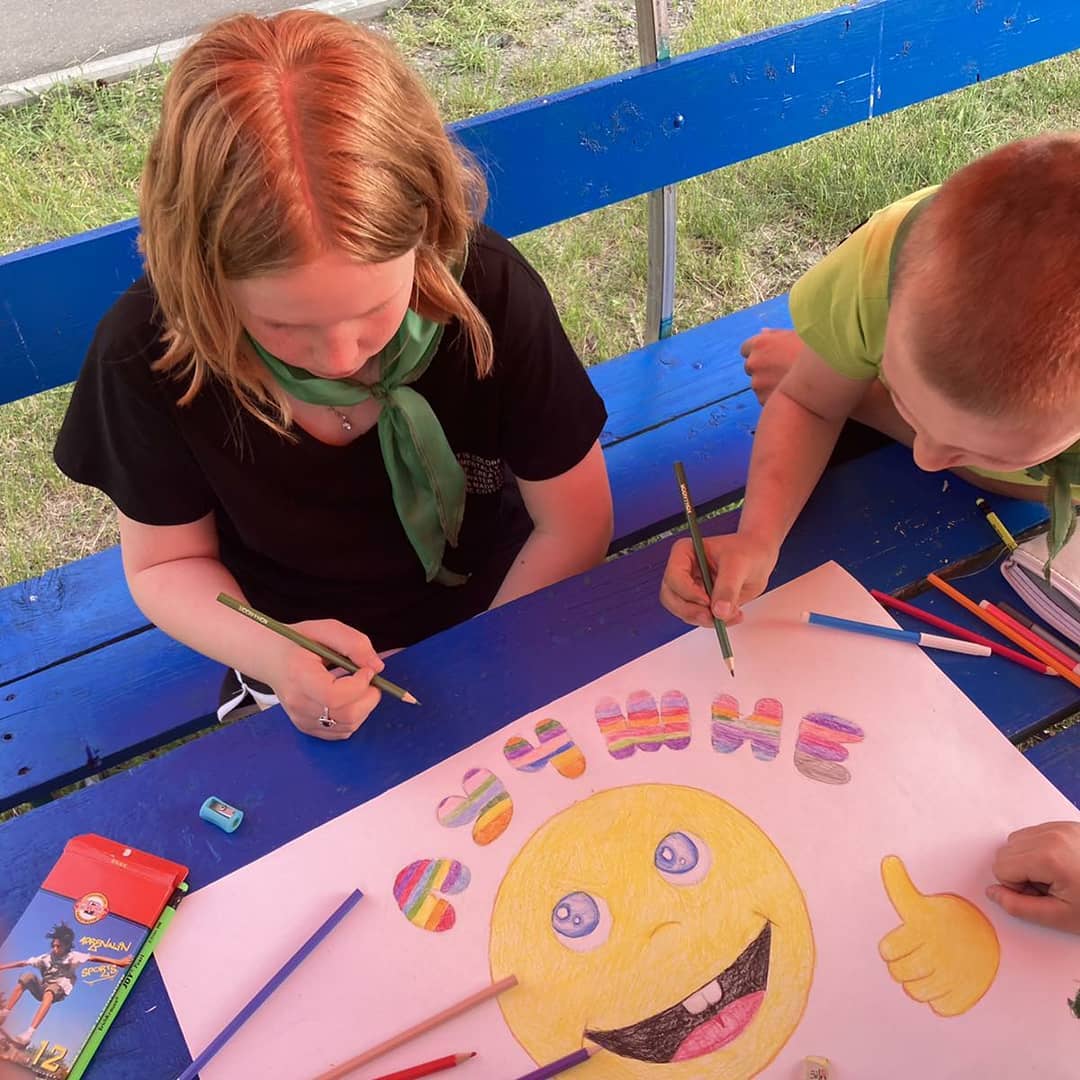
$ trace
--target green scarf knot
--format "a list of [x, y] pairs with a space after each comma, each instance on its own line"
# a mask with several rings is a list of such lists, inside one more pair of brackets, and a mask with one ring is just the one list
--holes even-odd
[[378, 356], [380, 378], [370, 386], [347, 380], [325, 379], [288, 364], [271, 354], [248, 334], [248, 339], [279, 385], [294, 397], [309, 404], [343, 407], [374, 399], [383, 405], [377, 424], [381, 452], [391, 484], [394, 504], [405, 533], [424, 567], [426, 580], [448, 585], [460, 584], [466, 579], [441, 565], [447, 543], [456, 547], [464, 514], [465, 475], [429, 402], [408, 384], [422, 377], [441, 342], [444, 326], [423, 318], [410, 308], [396, 334]]
[[1047, 537], [1048, 558], [1044, 566], [1044, 575], [1049, 584], [1051, 565], [1053, 561], [1073, 535], [1076, 528], [1076, 513], [1072, 497], [1073, 486], [1080, 483], [1080, 453], [1074, 448], [1070, 448], [1049, 461], [1026, 470], [1031, 478], [1047, 482], [1047, 503], [1050, 514], [1050, 523]]

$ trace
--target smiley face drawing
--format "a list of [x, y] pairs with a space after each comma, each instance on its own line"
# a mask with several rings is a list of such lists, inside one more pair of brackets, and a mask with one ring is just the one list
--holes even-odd
[[726, 801], [699, 789], [665, 784], [641, 784], [599, 792], [561, 812], [536, 831], [513, 860], [499, 887], [492, 916], [490, 958], [493, 979], [515, 974], [520, 984], [498, 999], [507, 1023], [520, 1044], [539, 1063], [550, 1061], [592, 1042], [604, 1050], [581, 1069], [583, 1080], [739, 1080], [757, 1075], [781, 1049], [802, 1018], [813, 974], [815, 945], [803, 893], [782, 855], [758, 826]]

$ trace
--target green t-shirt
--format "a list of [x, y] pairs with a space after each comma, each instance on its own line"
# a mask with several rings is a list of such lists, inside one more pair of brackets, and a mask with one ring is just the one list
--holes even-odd
[[801, 339], [837, 372], [852, 379], [868, 380], [880, 377], [889, 307], [890, 262], [897, 231], [913, 207], [937, 188], [926, 188], [910, 195], [875, 213], [868, 221], [806, 273], [792, 287], [789, 300], [793, 324]]
[[[905, 197], [874, 214], [863, 226], [801, 277], [791, 289], [789, 301], [793, 325], [800, 338], [838, 373], [856, 380], [869, 380], [880, 377], [889, 307], [890, 267], [897, 233], [911, 209], [938, 189], [930, 186]], [[980, 475], [1017, 484], [1047, 487], [1045, 469], [1035, 469], [1007, 474], [978, 469], [970, 470]], [[1072, 497], [1080, 501], [1080, 442], [1056, 457], [1047, 466], [1065, 465], [1073, 484]]]

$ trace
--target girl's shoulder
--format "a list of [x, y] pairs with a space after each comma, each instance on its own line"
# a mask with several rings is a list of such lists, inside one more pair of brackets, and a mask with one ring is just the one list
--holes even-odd
[[152, 365], [165, 353], [164, 325], [153, 286], [145, 274], [134, 282], [116, 300], [98, 324], [87, 355], [87, 365], [101, 364], [116, 369], [118, 374], [149, 378]]
[[486, 225], [480, 225], [470, 238], [466, 264], [462, 276], [462, 287], [485, 316], [504, 312], [509, 305], [528, 304], [540, 297], [549, 298], [548, 290], [542, 278], [525, 257], [510, 241]]

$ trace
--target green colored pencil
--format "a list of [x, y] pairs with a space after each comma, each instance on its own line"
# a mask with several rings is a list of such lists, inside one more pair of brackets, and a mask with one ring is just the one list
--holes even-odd
[[[684, 468], [682, 462], [675, 462], [674, 468], [691, 536], [706, 594], [711, 598], [713, 583], [695, 510], [691, 498]], [[725, 623], [713, 614], [713, 623], [726, 665], [734, 678], [735, 673], [733, 653]]]
[[[341, 668], [354, 675], [359, 669], [357, 665], [347, 657], [307, 637], [293, 628], [255, 610], [229, 595], [222, 593], [217, 598], [219, 602], [275, 632], [317, 655], [331, 664]], [[420, 703], [409, 691], [376, 674], [371, 681], [375, 687], [403, 702], [415, 705]]]
[[183, 881], [176, 890], [130, 965], [129, 965], [97, 1021], [95, 1026], [68, 1074], [69, 1080], [79, 1080], [82, 1076], [104, 1038], [120, 1008], [128, 996], [131, 989], [175, 915], [177, 906], [190, 887]]

